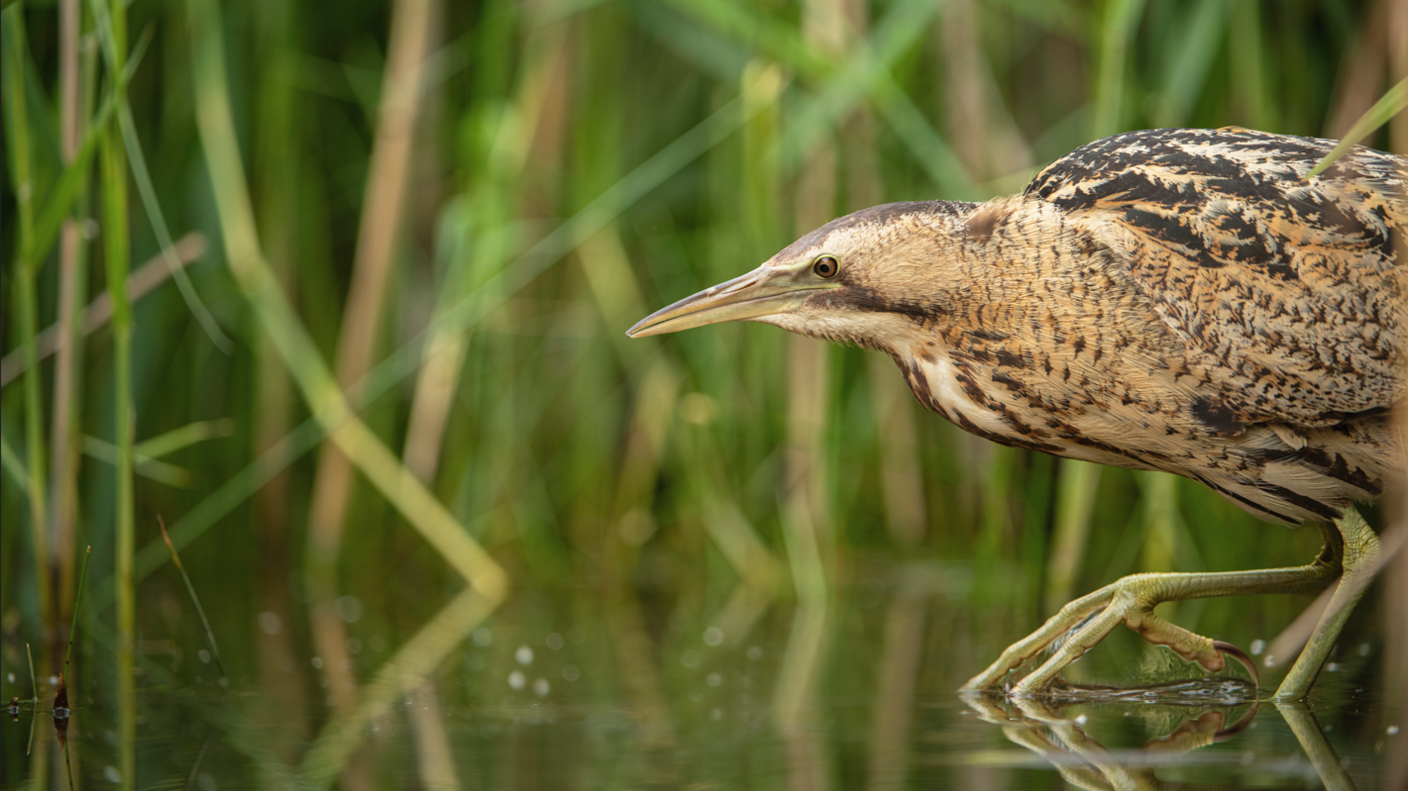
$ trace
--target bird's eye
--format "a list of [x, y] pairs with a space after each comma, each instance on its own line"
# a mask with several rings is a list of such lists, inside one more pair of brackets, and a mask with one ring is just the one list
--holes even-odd
[[813, 265], [813, 270], [816, 275], [822, 278], [829, 279], [835, 276], [839, 270], [839, 265], [836, 259], [830, 256], [823, 256], [815, 261]]

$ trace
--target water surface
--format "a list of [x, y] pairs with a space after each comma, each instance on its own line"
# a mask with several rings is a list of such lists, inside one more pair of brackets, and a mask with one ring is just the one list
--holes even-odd
[[[496, 789], [1307, 788], [1385, 788], [1386, 756], [1404, 746], [1376, 693], [1379, 646], [1369, 622], [1347, 637], [1309, 702], [1289, 706], [1257, 701], [1272, 690], [1235, 676], [1209, 678], [1120, 632], [1067, 673], [1076, 681], [1117, 681], [1120, 690], [1069, 690], [1040, 699], [1014, 700], [1000, 694], [959, 695], [953, 691], [1000, 647], [977, 644], [1002, 635], [1017, 637], [1018, 619], [1002, 597], [983, 597], [960, 568], [920, 563], [851, 570], [848, 581], [812, 602], [740, 587], [700, 591], [698, 601], [621, 590], [521, 588], [488, 616], [472, 594], [447, 594], [443, 609], [409, 615], [377, 610], [350, 594], [332, 602], [346, 651], [338, 658], [310, 654], [309, 620], [299, 607], [258, 612], [237, 630], [217, 623], [232, 678], [222, 680], [199, 627], [192, 628], [171, 598], [173, 631], [159, 638], [150, 623], [141, 645], [136, 756], [139, 788], [435, 788]], [[120, 781], [116, 705], [103, 664], [112, 655], [102, 639], [93, 639], [68, 734], [77, 786], [102, 788]], [[23, 750], [33, 723], [38, 754], [55, 761], [48, 689], [38, 716], [27, 706], [5, 729], [4, 787], [13, 788], [38, 775], [52, 787], [67, 787], [62, 762], [39, 767]], [[6, 683], [13, 696], [28, 686], [8, 652]]]

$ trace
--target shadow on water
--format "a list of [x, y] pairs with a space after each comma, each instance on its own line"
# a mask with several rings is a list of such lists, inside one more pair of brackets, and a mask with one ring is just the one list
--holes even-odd
[[[356, 710], [335, 713], [321, 658], [255, 671], [222, 689], [208, 657], [186, 645], [148, 643], [142, 655], [138, 763], [142, 775], [189, 788], [417, 787], [443, 789], [734, 788], [837, 789], [963, 788], [967, 789], [1384, 788], [1383, 765], [1397, 735], [1370, 689], [1374, 663], [1324, 681], [1310, 704], [1274, 704], [1247, 680], [1188, 678], [1136, 687], [1062, 687], [1041, 698], [1014, 699], [998, 693], [954, 693], [986, 649], [968, 644], [980, 621], [1008, 617], [967, 600], [970, 583], [960, 569], [912, 563], [853, 581], [821, 599], [782, 600], [743, 584], [696, 609], [665, 606], [648, 596], [580, 590], [522, 590], [486, 619], [482, 600], [466, 591], [405, 635], [391, 633], [387, 614], [345, 605], [353, 672], [365, 680]], [[114, 706], [109, 691], [90, 681], [69, 725], [76, 756], [108, 754], [108, 741], [102, 714]], [[117, 782], [112, 765], [78, 759], [79, 784]], [[6, 787], [15, 786], [23, 757], [6, 755]], [[304, 687], [299, 697], [275, 696], [292, 685]], [[308, 646], [309, 635], [293, 633], [291, 642]], [[1119, 677], [1119, 667], [1095, 670]]]

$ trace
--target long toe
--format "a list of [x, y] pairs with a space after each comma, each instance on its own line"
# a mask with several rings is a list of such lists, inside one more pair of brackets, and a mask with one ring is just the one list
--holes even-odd
[[1077, 660], [1098, 643], [1124, 619], [1123, 606], [1112, 604], [1083, 625], [1067, 638], [1046, 662], [1020, 681], [1012, 690], [1013, 694], [1019, 696], [1042, 693], [1062, 670]]
[[1150, 605], [1133, 607], [1126, 615], [1125, 624], [1153, 645], [1166, 646], [1188, 661], [1196, 662], [1209, 672], [1218, 672], [1225, 667], [1224, 653], [1220, 650], [1216, 642], [1173, 624], [1154, 614]]
[[1009, 674], [1031, 660], [1065, 635], [1078, 627], [1095, 613], [1105, 608], [1113, 597], [1118, 583], [1114, 583], [1069, 603], [1032, 634], [1013, 644], [1003, 651], [999, 659], [978, 675], [969, 680], [961, 689], [968, 691], [994, 688], [1002, 684]]

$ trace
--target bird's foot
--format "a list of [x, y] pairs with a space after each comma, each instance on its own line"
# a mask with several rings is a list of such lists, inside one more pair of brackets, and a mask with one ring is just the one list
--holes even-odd
[[1154, 614], [1153, 607], [1169, 599], [1161, 596], [1170, 582], [1183, 575], [1143, 574], [1126, 577], [1070, 603], [1032, 634], [1008, 647], [996, 662], [964, 685], [965, 690], [992, 689], [1048, 647], [1055, 646], [1052, 655], [1032, 672], [1019, 680], [1010, 691], [1019, 696], [1042, 692], [1064, 669], [1101, 641], [1117, 625], [1122, 623], [1140, 634], [1150, 643], [1165, 646], [1210, 672], [1222, 671], [1229, 655], [1247, 668], [1255, 682], [1257, 674], [1253, 663], [1245, 653], [1231, 644], [1206, 638], [1170, 623]]

